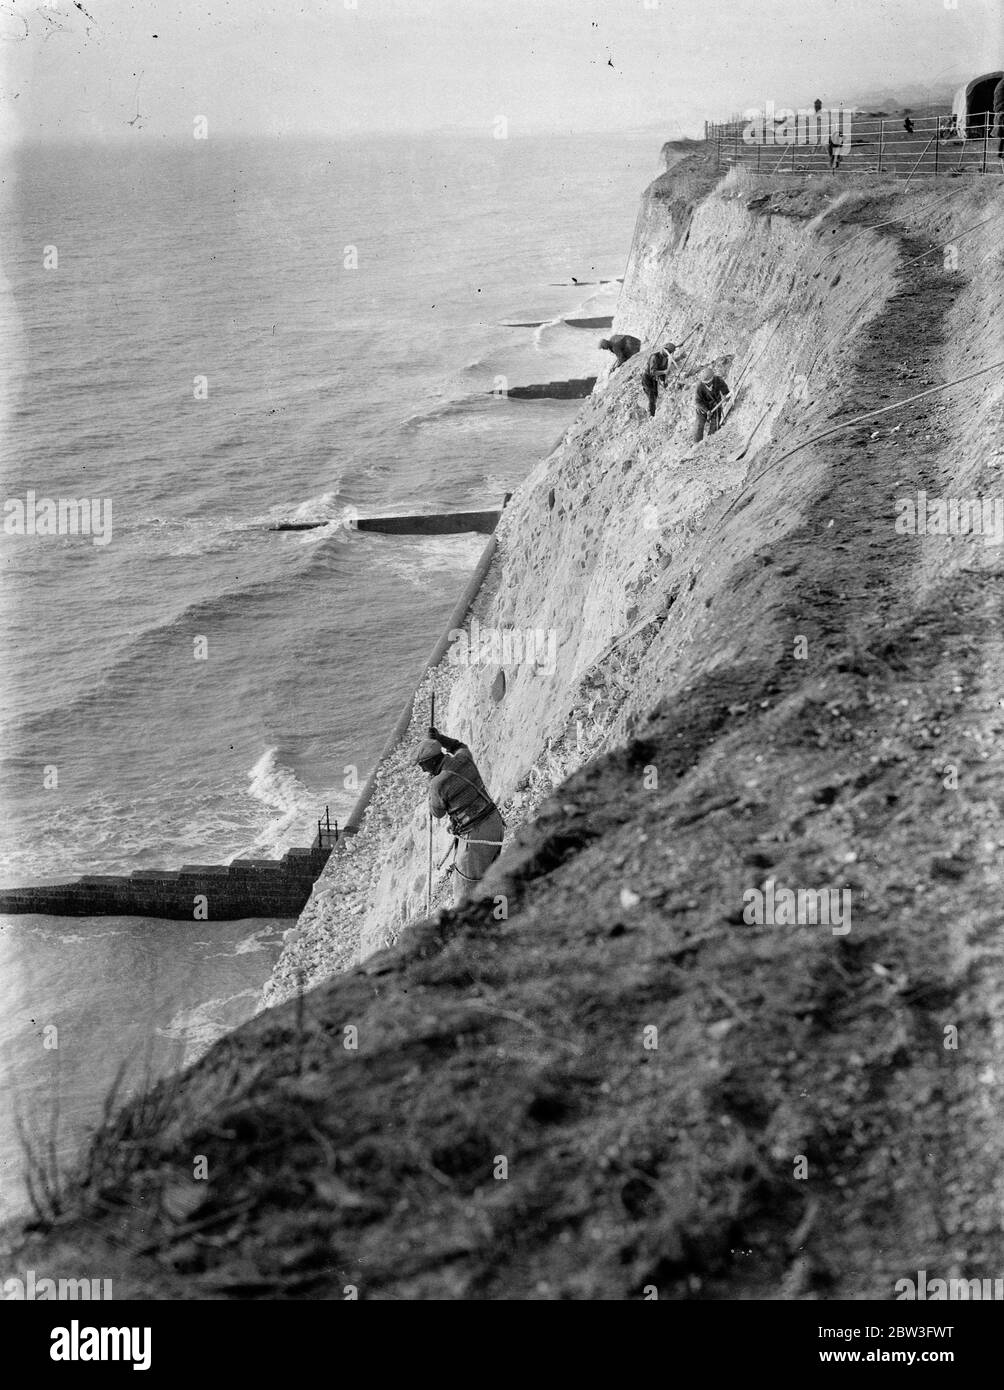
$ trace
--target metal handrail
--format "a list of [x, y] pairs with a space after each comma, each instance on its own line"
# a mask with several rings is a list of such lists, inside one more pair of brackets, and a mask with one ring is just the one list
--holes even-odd
[[[961, 122], [946, 114], [910, 118], [911, 128], [905, 131], [902, 123], [888, 117], [860, 117], [839, 113], [839, 133], [850, 123], [842, 152], [842, 168], [905, 177], [956, 175], [967, 170], [986, 174], [989, 168], [989, 143], [992, 133], [1004, 137], [1004, 126], [997, 128], [994, 112], [969, 112]], [[776, 119], [766, 139], [748, 141], [742, 138], [750, 121], [705, 122], [705, 143], [716, 150], [718, 165], [751, 163], [760, 169], [763, 152], [775, 148], [780, 158], [764, 166], [773, 173], [781, 172], [791, 152], [790, 172], [794, 172], [826, 151], [825, 136], [831, 127], [828, 114], [802, 111], [796, 119], [778, 127]], [[942, 157], [940, 146], [944, 143], [960, 147], [960, 158]], [[779, 140], [772, 140], [775, 131], [781, 131]]]
[[332, 827], [329, 806], [325, 805], [324, 819], [318, 818], [317, 823], [318, 831], [317, 848], [330, 848], [339, 841], [339, 831], [337, 819]]

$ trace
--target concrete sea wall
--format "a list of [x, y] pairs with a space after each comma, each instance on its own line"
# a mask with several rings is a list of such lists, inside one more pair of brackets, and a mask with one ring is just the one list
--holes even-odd
[[279, 860], [236, 859], [228, 865], [187, 865], [178, 870], [139, 870], [128, 876], [92, 875], [65, 884], [43, 885], [0, 891], [0, 913], [42, 913], [61, 916], [130, 915], [175, 919], [232, 920], [256, 917], [296, 917], [307, 903], [314, 882], [328, 861], [330, 848], [292, 848]]

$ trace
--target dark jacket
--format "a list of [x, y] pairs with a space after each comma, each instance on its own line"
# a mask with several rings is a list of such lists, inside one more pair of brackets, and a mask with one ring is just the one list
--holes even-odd
[[664, 349], [658, 349], [651, 353], [647, 361], [646, 374], [657, 381], [666, 384], [672, 361], [670, 350]]
[[695, 403], [699, 413], [706, 416], [723, 400], [730, 395], [730, 391], [726, 383], [721, 377], [716, 375], [709, 384], [702, 382], [698, 384], [695, 395]]
[[432, 814], [438, 819], [449, 815], [451, 831], [455, 835], [465, 834], [495, 809], [494, 803], [484, 784], [469, 748], [463, 743], [439, 734], [438, 739], [446, 751], [441, 769], [431, 782], [429, 788], [429, 803]]
[[640, 351], [641, 343], [639, 339], [632, 335], [618, 334], [608, 338], [609, 348], [614, 354], [617, 359], [617, 364], [621, 365]]

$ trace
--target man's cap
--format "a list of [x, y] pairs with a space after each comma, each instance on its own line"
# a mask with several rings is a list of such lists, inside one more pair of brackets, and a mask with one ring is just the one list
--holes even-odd
[[443, 754], [443, 750], [437, 742], [431, 739], [426, 739], [421, 742], [418, 748], [414, 761], [416, 765], [420, 765], [425, 762], [437, 758]]

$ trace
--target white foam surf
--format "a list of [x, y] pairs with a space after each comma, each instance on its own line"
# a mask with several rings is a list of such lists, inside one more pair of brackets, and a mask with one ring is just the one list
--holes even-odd
[[265, 811], [268, 819], [249, 846], [240, 853], [244, 855], [279, 858], [290, 842], [290, 832], [298, 825], [310, 821], [314, 811], [316, 798], [299, 781], [294, 772], [278, 763], [277, 748], [273, 747], [266, 750], [248, 773], [248, 796]]

